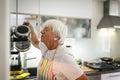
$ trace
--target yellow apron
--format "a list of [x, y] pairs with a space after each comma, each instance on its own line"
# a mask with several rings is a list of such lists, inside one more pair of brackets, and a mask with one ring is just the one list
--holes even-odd
[[46, 51], [45, 52], [42, 57], [42, 61], [41, 63], [40, 61], [41, 65], [39, 69], [40, 80], [57, 80], [57, 79], [53, 73], [53, 71], [52, 70], [54, 57], [58, 48], [58, 46], [55, 50], [51, 60], [49, 60], [45, 59], [44, 55], [46, 54], [48, 50]]

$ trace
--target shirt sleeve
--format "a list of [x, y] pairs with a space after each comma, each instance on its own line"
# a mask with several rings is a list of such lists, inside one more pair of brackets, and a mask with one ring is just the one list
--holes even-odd
[[77, 64], [74, 58], [72, 58], [74, 57], [68, 54], [65, 54], [65, 56], [63, 56], [61, 60], [63, 61], [61, 61], [61, 65], [62, 67], [60, 69], [61, 73], [69, 79], [67, 80], [74, 80], [81, 76], [84, 72], [83, 72]]

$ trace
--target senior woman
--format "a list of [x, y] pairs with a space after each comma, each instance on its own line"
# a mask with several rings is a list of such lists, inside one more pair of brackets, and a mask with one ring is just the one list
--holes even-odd
[[44, 24], [43, 28], [41, 32], [41, 41], [39, 41], [37, 36], [36, 35], [32, 26], [29, 22], [26, 22], [31, 30], [31, 41], [33, 45], [37, 48], [41, 50], [42, 56], [42, 57], [38, 66], [38, 80], [87, 80], [87, 78], [83, 71], [80, 69], [72, 55], [70, 54], [69, 53], [66, 48], [62, 46], [67, 35], [67, 26], [62, 23], [61, 21], [53, 19], [46, 21]]

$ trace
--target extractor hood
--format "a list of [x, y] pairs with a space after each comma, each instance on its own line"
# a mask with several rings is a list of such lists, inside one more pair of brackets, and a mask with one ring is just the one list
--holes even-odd
[[97, 27], [98, 29], [101, 28], [120, 28], [120, 0], [105, 0], [104, 3], [104, 15]]

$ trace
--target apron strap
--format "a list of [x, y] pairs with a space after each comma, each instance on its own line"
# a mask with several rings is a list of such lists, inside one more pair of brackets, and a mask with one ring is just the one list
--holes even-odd
[[51, 61], [53, 61], [56, 53], [59, 47], [58, 45], [57, 48], [56, 48], [52, 57]]

